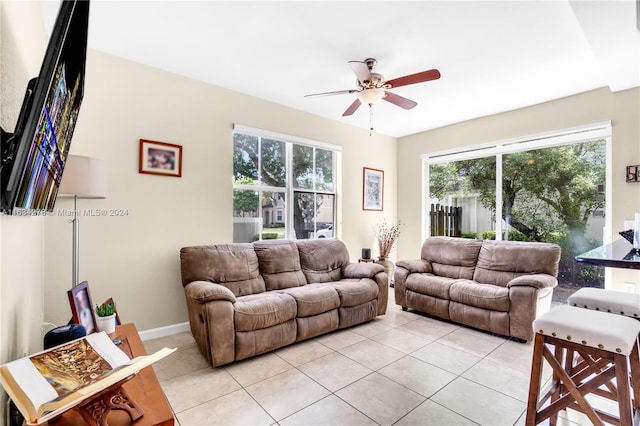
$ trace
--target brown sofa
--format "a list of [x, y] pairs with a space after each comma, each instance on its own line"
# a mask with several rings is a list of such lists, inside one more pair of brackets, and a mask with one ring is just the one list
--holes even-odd
[[247, 243], [186, 247], [180, 250], [182, 282], [185, 292], [191, 331], [202, 353], [213, 367], [261, 354], [299, 341], [370, 320], [386, 312], [388, 293], [388, 278], [381, 265], [369, 263], [350, 263], [347, 249], [343, 242], [333, 239], [296, 240], [272, 240]]
[[448, 237], [430, 237], [425, 240], [421, 249], [421, 260], [398, 260], [394, 278], [396, 303], [405, 309], [410, 308], [438, 317], [506, 336], [512, 336], [525, 341], [533, 338], [532, 321], [550, 309], [553, 289], [557, 284], [557, 276], [560, 257], [560, 247], [554, 244], [525, 242], [478, 240]]

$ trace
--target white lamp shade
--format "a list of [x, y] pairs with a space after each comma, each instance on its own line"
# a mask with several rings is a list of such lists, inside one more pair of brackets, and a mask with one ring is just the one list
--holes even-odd
[[106, 198], [107, 194], [107, 172], [106, 163], [101, 160], [84, 156], [69, 155], [64, 169], [61, 183], [58, 194], [59, 197], [74, 197], [92, 199]]

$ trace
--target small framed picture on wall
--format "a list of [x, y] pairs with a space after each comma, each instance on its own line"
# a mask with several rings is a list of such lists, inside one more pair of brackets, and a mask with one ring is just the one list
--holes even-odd
[[177, 177], [181, 177], [182, 173], [182, 146], [168, 143], [140, 139], [139, 173], [153, 174]]
[[365, 167], [363, 170], [363, 210], [383, 211], [384, 191], [384, 171]]

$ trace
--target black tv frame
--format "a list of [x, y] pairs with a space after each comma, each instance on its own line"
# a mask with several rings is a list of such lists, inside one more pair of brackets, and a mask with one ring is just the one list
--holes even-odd
[[[61, 3], [38, 76], [29, 81], [13, 134], [0, 128], [0, 209], [6, 214], [35, 214], [53, 211], [59, 187], [76, 123], [78, 112], [84, 96], [89, 13], [89, 0], [65, 0]], [[58, 112], [52, 121], [49, 112]], [[60, 96], [62, 86], [68, 90]], [[47, 110], [47, 117], [42, 113]], [[59, 85], [64, 79], [64, 85]]]

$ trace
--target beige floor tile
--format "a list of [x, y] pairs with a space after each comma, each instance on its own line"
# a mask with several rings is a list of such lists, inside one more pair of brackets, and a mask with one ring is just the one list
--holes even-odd
[[239, 382], [241, 386], [246, 387], [253, 384], [293, 368], [290, 364], [273, 353], [269, 353], [260, 356], [247, 359], [242, 361], [229, 364], [223, 367]]
[[394, 328], [381, 321], [375, 319], [366, 323], [352, 327], [350, 330], [359, 335], [369, 338], [380, 334], [390, 330]]
[[358, 342], [364, 341], [366, 338], [363, 336], [355, 333], [348, 329], [346, 329], [337, 331], [318, 337], [313, 340], [335, 350], [339, 350]]
[[385, 366], [405, 356], [405, 354], [380, 343], [367, 339], [367, 340], [354, 344], [338, 351], [342, 354], [372, 370], [376, 370]]
[[391, 425], [423, 402], [425, 398], [417, 393], [377, 373], [373, 373], [360, 380], [335, 393], [337, 396], [381, 425]]
[[431, 341], [410, 333], [397, 329], [391, 329], [391, 330], [372, 337], [371, 339], [375, 341], [383, 344], [406, 354], [411, 353], [431, 343]]
[[236, 425], [270, 425], [274, 423], [274, 419], [267, 414], [245, 390], [239, 390], [177, 414], [176, 416], [181, 426]]
[[513, 398], [463, 378], [457, 378], [430, 398], [431, 400], [477, 423], [484, 425], [513, 425], [519, 418], [526, 408], [526, 403]]
[[184, 332], [158, 338], [143, 341], [143, 344], [147, 353], [153, 353], [164, 347], [175, 348], [178, 350], [185, 349], [197, 345], [191, 334], [187, 332]]
[[533, 345], [528, 343], [526, 344], [521, 343], [511, 340], [507, 340], [486, 356], [486, 359], [500, 364], [507, 365], [511, 368], [530, 375], [531, 368], [531, 364], [533, 353]]
[[452, 347], [472, 354], [478, 356], [483, 357], [489, 354], [499, 346], [505, 342], [505, 338], [496, 336], [480, 331], [475, 330], [468, 328], [460, 328], [438, 340], [438, 343], [444, 344]]
[[429, 397], [455, 379], [456, 375], [410, 356], [407, 356], [379, 370], [378, 372], [388, 378], [426, 397]]
[[433, 342], [410, 355], [421, 360], [441, 368], [455, 374], [461, 374], [481, 360], [482, 358], [437, 342]]
[[208, 368], [209, 366], [206, 360], [202, 355], [197, 347], [193, 346], [173, 353], [170, 355], [153, 364], [153, 367], [159, 380], [162, 381], [166, 380], [196, 371]]
[[423, 426], [427, 424], [431, 425], [456, 426], [472, 426], [477, 424], [465, 418], [454, 412], [430, 400], [427, 400], [396, 423], [395, 426]]
[[300, 370], [326, 388], [333, 392], [342, 388], [371, 373], [372, 370], [341, 354], [333, 353], [300, 366]]
[[374, 426], [378, 424], [339, 398], [333, 395], [329, 396], [278, 422], [281, 426], [289, 426], [300, 425], [311, 426], [332, 425], [355, 426]]
[[415, 320], [397, 327], [399, 329], [411, 333], [428, 340], [436, 340], [458, 329], [459, 326], [414, 314], [418, 318]]
[[397, 327], [417, 319], [415, 314], [411, 312], [404, 311], [397, 305], [393, 305], [393, 307], [390, 305], [387, 310], [386, 314], [377, 318], [382, 322], [393, 327]]
[[326, 346], [321, 344], [314, 340], [309, 340], [307, 341], [299, 342], [276, 351], [274, 353], [289, 363], [294, 366], [298, 366], [322, 357], [334, 352], [334, 351]]
[[328, 396], [330, 392], [298, 370], [293, 369], [254, 384], [245, 389], [272, 417], [278, 421]]
[[472, 381], [480, 384], [517, 399], [526, 403], [528, 399], [528, 394], [530, 374], [522, 372], [518, 370], [512, 369], [510, 364], [499, 364], [489, 360], [483, 359], [465, 372], [462, 376]]
[[170, 379], [162, 382], [162, 387], [167, 398], [174, 412], [180, 412], [227, 394], [238, 390], [242, 388], [238, 383], [228, 372], [223, 369], [216, 369], [208, 368], [206, 369], [197, 371]]

